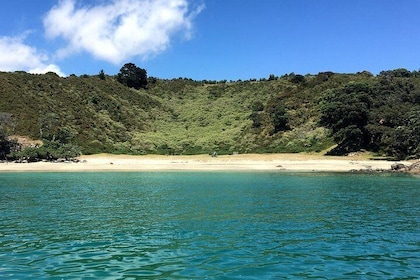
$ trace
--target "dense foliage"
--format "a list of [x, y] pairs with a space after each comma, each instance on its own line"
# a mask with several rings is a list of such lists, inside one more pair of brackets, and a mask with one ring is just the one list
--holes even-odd
[[402, 69], [391, 71], [382, 72], [377, 78], [359, 83], [351, 82], [341, 87], [328, 91], [324, 97], [321, 112], [320, 124], [332, 130], [334, 139], [338, 146], [329, 153], [333, 154], [344, 154], [362, 149], [366, 149], [394, 157], [399, 159], [420, 156], [420, 136], [419, 132], [420, 114], [420, 81], [418, 72], [412, 73]]
[[[135, 64], [131, 63], [126, 63], [120, 70], [120, 71], [117, 76], [117, 80], [124, 85], [137, 89], [144, 88], [148, 87], [147, 86], [147, 71], [144, 69], [137, 67]], [[100, 72], [99, 76], [103, 81], [104, 77], [104, 74]]]
[[375, 152], [379, 155], [399, 158], [420, 157], [420, 74], [402, 69], [381, 72], [377, 77], [367, 72], [352, 74], [338, 74], [327, 72], [305, 76], [292, 73], [279, 77], [271, 75], [266, 79], [242, 81], [195, 81], [183, 78], [168, 80], [147, 77], [144, 69], [140, 86], [132, 86], [127, 79], [139, 69], [133, 64], [125, 64], [117, 76], [108, 76], [102, 71], [96, 76], [86, 76], [61, 78], [54, 74], [34, 75], [22, 72], [0, 73], [0, 157], [19, 157], [19, 152], [10, 135], [22, 135], [35, 139], [42, 139], [44, 144], [35, 157], [68, 157], [81, 152], [86, 154], [103, 152], [141, 154], [151, 153], [168, 154], [226, 153], [273, 152], [316, 152], [327, 151], [331, 154], [345, 154], [363, 149]]
[[369, 119], [369, 113], [372, 107], [373, 98], [369, 85], [362, 83], [350, 83], [339, 88], [328, 91], [323, 101], [323, 105], [321, 108], [321, 113], [320, 123], [331, 129], [336, 143], [339, 145], [329, 153], [341, 154], [357, 151], [366, 147], [369, 142], [369, 133], [366, 127]]
[[10, 140], [8, 137], [13, 130], [14, 124], [12, 119], [12, 115], [10, 113], [0, 112], [0, 160], [4, 160], [8, 157], [6, 156], [11, 153], [16, 145], [16, 141]]

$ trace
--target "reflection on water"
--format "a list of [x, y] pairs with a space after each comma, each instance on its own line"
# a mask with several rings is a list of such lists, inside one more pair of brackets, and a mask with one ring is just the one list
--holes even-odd
[[12, 173], [0, 174], [0, 279], [49, 278], [65, 279], [72, 278], [148, 278], [243, 278], [247, 279], [280, 278], [403, 278], [418, 277], [420, 253], [419, 225], [420, 221], [420, 181], [416, 177], [381, 175], [255, 173], [199, 173], [176, 172], [172, 173]]

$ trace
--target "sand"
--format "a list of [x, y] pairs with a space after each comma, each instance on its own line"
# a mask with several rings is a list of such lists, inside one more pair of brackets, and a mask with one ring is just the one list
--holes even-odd
[[[349, 157], [335, 157], [307, 154], [244, 154], [213, 157], [206, 155], [182, 156], [171, 156], [155, 155], [141, 156], [119, 155], [100, 154], [79, 157], [80, 162], [76, 163], [72, 162], [63, 162], [59, 163], [47, 162], [23, 163], [0, 163], [0, 172], [17, 171], [53, 171], [57, 172], [66, 171], [164, 171], [274, 171], [307, 172], [350, 172], [356, 170], [389, 170], [394, 162], [382, 160], [370, 160], [364, 157], [359, 156]], [[411, 162], [405, 161], [400, 162], [409, 166]]]

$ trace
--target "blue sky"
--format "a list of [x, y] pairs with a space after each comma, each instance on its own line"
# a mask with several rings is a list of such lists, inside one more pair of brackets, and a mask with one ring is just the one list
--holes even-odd
[[115, 75], [124, 63], [131, 62], [147, 70], [149, 76], [164, 78], [186, 77], [194, 79], [231, 80], [267, 77], [271, 74], [280, 75], [292, 72], [303, 74], [314, 74], [324, 71], [351, 73], [366, 70], [376, 74], [383, 70], [402, 68], [420, 70], [420, 0], [339, 0], [149, 0], [11, 0], [2, 2], [0, 13], [0, 71], [21, 70], [36, 73], [54, 71], [65, 76], [72, 74], [97, 74], [102, 69], [108, 74]]

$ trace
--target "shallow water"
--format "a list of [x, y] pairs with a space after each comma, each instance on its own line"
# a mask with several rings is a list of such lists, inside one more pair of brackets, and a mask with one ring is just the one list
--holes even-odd
[[120, 173], [0, 173], [0, 279], [136, 279], [140, 278], [153, 279], [193, 278], [200, 279], [269, 279], [280, 278], [369, 279], [418, 278], [420, 273], [420, 178], [403, 175], [370, 175], [314, 173], [296, 173], [174, 172]]

